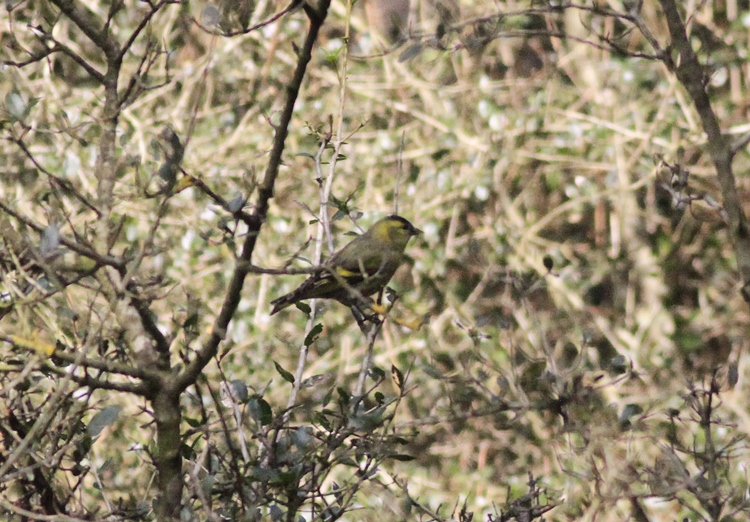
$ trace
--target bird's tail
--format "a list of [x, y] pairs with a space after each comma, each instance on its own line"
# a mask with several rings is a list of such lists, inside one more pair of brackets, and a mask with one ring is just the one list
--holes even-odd
[[274, 307], [269, 315], [273, 315], [282, 310], [290, 306], [293, 302], [295, 297], [294, 294], [297, 292], [293, 292], [277, 298], [269, 303]]

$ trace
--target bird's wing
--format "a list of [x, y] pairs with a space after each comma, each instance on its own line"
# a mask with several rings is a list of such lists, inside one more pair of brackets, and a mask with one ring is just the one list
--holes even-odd
[[[363, 248], [362, 243], [369, 240], [363, 236], [359, 236], [336, 253], [323, 265], [319, 271], [312, 275], [295, 290], [270, 302], [274, 307], [272, 313], [273, 314], [298, 301], [313, 298], [338, 298], [339, 294], [346, 295], [346, 291], [341, 284], [341, 278], [349, 285], [356, 287], [368, 278], [373, 277], [373, 283], [377, 280], [380, 272], [387, 269], [391, 257], [386, 249], [375, 250]], [[359, 289], [371, 294], [376, 288]], [[385, 282], [390, 279], [391, 273], [385, 276]], [[336, 277], [332, 272], [336, 271]]]
[[270, 315], [272, 315], [292, 304], [298, 301], [318, 297], [324, 297], [338, 286], [336, 280], [331, 276], [330, 272], [320, 272], [311, 276], [306, 280], [295, 290], [276, 299], [270, 302], [274, 307]]
[[[363, 236], [359, 236], [334, 255], [327, 264], [336, 267], [338, 274], [347, 279], [356, 279], [361, 280], [377, 273], [381, 268], [385, 258], [384, 251], [380, 250], [366, 252], [359, 243]], [[328, 277], [334, 277], [327, 270]]]

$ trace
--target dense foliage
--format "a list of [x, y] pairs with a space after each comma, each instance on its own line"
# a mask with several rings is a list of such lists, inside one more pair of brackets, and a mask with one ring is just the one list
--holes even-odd
[[[747, 344], [750, 249], [742, 204], [748, 191], [750, 79], [747, 2], [606, 1], [579, 4], [373, 0], [353, 4], [252, 2], [22, 0], [9, 2], [1, 23], [0, 192], [0, 513], [9, 520], [544, 520], [737, 520], [748, 516]], [[269, 301], [295, 288], [326, 256], [379, 218], [397, 212], [423, 230], [391, 284], [386, 318], [357, 325], [350, 311], [336, 302], [316, 302], [270, 315]], [[409, 11], [410, 23], [395, 24], [394, 14]]]

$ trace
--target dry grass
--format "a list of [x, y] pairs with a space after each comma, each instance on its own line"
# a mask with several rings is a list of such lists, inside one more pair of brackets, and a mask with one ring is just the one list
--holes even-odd
[[[375, 58], [360, 46], [366, 22], [355, 8], [351, 57], [339, 50], [347, 13], [338, 5], [314, 61], [293, 119], [272, 207], [252, 260], [262, 267], [283, 267], [294, 253], [311, 260], [319, 225], [307, 209], [320, 206], [313, 159], [331, 118], [334, 142], [342, 156], [335, 165], [332, 194], [361, 214], [361, 228], [396, 209], [426, 233], [407, 250], [411, 259], [392, 284], [402, 294], [393, 313], [406, 317], [429, 314], [429, 324], [412, 332], [389, 320], [375, 346], [375, 365], [407, 371], [409, 392], [397, 408], [392, 430], [414, 437], [406, 451], [418, 459], [386, 466], [378, 487], [362, 490], [360, 504], [378, 509], [385, 494], [391, 507], [404, 493], [390, 483], [393, 475], [404, 481], [412, 498], [435, 509], [465, 498], [479, 514], [526, 493], [529, 472], [561, 503], [549, 520], [625, 520], [631, 513], [630, 498], [644, 498], [650, 521], [680, 519], [691, 511], [675, 499], [696, 505], [686, 484], [697, 476], [701, 463], [682, 453], [686, 476], [669, 449], [670, 408], [674, 408], [678, 437], [686, 444], [703, 437], [690, 407], [714, 365], [737, 364], [740, 382], [722, 393], [713, 433], [718, 447], [750, 432], [747, 408], [747, 309], [739, 294], [731, 247], [712, 209], [677, 210], [663, 185], [668, 179], [656, 156], [675, 163], [680, 147], [687, 151], [697, 190], [715, 194], [703, 131], [682, 89], [660, 63], [616, 56], [586, 43], [539, 36], [494, 39], [478, 58], [465, 51], [424, 50], [409, 61], [399, 62], [399, 51]], [[170, 48], [168, 84], [140, 96], [122, 113], [118, 155], [125, 160], [116, 190], [124, 234], [113, 251], [139, 250], [155, 225], [160, 200], [141, 197], [163, 159], [153, 142], [167, 123], [188, 143], [182, 166], [227, 199], [252, 194], [270, 148], [303, 14], [288, 16], [262, 30], [233, 38], [211, 37], [189, 23], [188, 15], [199, 17], [205, 3], [169, 7], [153, 22], [153, 37]], [[175, 350], [188, 343], [180, 326], [190, 310], [197, 310], [196, 336], [205, 337], [218, 311], [234, 256], [221, 231], [223, 215], [194, 187], [172, 198], [138, 278], [165, 277], [165, 282], [152, 306], [164, 328], [176, 331]], [[5, 66], [0, 93], [41, 98], [26, 120], [26, 145], [42, 167], [71, 181], [80, 192], [94, 197], [98, 92], [64, 82], [45, 61], [21, 69]], [[248, 278], [239, 312], [221, 349], [221, 367], [226, 380], [238, 379], [265, 396], [276, 412], [285, 406], [291, 387], [275, 372], [273, 361], [293, 372], [307, 319], [294, 308], [269, 318], [269, 301], [293, 288], [304, 276], [261, 276]], [[0, 323], [4, 334], [28, 335], [38, 332], [90, 350], [89, 331], [117, 336], [105, 303], [84, 290], [71, 289], [47, 301], [27, 299]], [[354, 386], [367, 345], [347, 310], [333, 303], [320, 319], [326, 328], [313, 347], [303, 376], [326, 375], [324, 382], [303, 390], [293, 423], [307, 425], [328, 389]], [[15, 144], [2, 141], [0, 199], [44, 226], [56, 222], [67, 236], [86, 227], [90, 216], [49, 198], [48, 183]], [[109, 462], [102, 490], [86, 489], [89, 507], [125, 494], [147, 503], [152, 477], [134, 473], [124, 485], [116, 470], [133, 469], [142, 457], [126, 448], [151, 441], [149, 418], [132, 405], [117, 430], [95, 444], [95, 463]], [[717, 110], [729, 127], [743, 121], [747, 95], [747, 64], [729, 66], [730, 80], [712, 89]], [[584, 15], [509, 18], [501, 32], [547, 24], [592, 39], [579, 23]], [[732, 449], [724, 485], [744, 488], [745, 443]], [[27, 401], [40, 408], [52, 384], [39, 374]], [[336, 245], [343, 245], [355, 225], [347, 218], [334, 222]], [[646, 10], [643, 19], [655, 29], [662, 23], [657, 12]], [[68, 326], [60, 309], [71, 309], [81, 319]], [[465, 16], [480, 15], [486, 6], [466, 4]], [[744, 149], [734, 163], [741, 174], [749, 161]], [[31, 40], [29, 28], [16, 21], [18, 38]], [[218, 367], [212, 364], [207, 382], [218, 388]], [[628, 371], [612, 372], [611, 362], [618, 355]], [[704, 6], [695, 19], [721, 18]], [[642, 410], [624, 421], [622, 413], [629, 404]], [[351, 513], [349, 520], [368, 520], [370, 510]], [[95, 397], [107, 404], [121, 400], [102, 392]], [[19, 59], [20, 51], [5, 51], [3, 59]], [[501, 1], [502, 11], [526, 7]], [[550, 274], [544, 266], [545, 255], [555, 262]], [[380, 391], [396, 396], [390, 381]], [[186, 416], [195, 411], [186, 399]]]

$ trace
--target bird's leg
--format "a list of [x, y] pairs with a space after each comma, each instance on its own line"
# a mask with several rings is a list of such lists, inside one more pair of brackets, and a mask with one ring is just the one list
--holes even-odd
[[371, 305], [371, 308], [378, 314], [384, 317], [393, 305], [398, 297], [396, 293], [392, 290], [390, 290], [391, 294], [388, 294], [395, 296], [391, 303], [388, 307], [383, 306], [383, 297], [386, 289], [385, 287], [379, 291], [378, 296], [376, 302]]
[[367, 316], [368, 321], [372, 323], [374, 325], [379, 325], [383, 322], [380, 317], [381, 316], [376, 313], [371, 315]]
[[369, 328], [367, 322], [367, 317], [360, 309], [357, 305], [351, 305], [350, 309], [360, 329], [365, 336], [369, 333]]
[[350, 309], [361, 331], [366, 335], [369, 333], [370, 329], [382, 324], [382, 322], [378, 314], [368, 314], [360, 308], [360, 306], [355, 304], [350, 306]]

